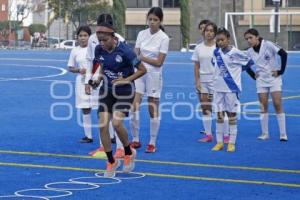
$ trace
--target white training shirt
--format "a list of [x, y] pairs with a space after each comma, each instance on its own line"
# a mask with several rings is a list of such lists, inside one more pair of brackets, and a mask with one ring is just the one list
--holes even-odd
[[191, 58], [192, 61], [197, 62], [200, 64], [200, 71], [199, 69], [200, 81], [203, 82], [212, 82], [214, 77], [215, 70], [215, 66], [213, 65], [211, 61], [213, 56], [213, 53], [216, 48], [216, 45], [210, 46], [205, 45], [204, 41], [196, 46], [195, 50]]
[[215, 74], [214, 87], [214, 91], [219, 92], [231, 92], [238, 93], [242, 91], [241, 82], [241, 77], [242, 67], [247, 65], [248, 63], [251, 59], [247, 55], [247, 54], [241, 51], [234, 47], [233, 46], [231, 50], [225, 54], [223, 53], [221, 49], [216, 49], [214, 53], [213, 59], [212, 61], [215, 66]]
[[[159, 58], [158, 57], [159, 53], [167, 54], [169, 46], [169, 39], [168, 35], [161, 30], [151, 35], [150, 28], [144, 30], [140, 31], [137, 37], [135, 48], [140, 49], [140, 51], [143, 56], [155, 59]], [[147, 63], [143, 62], [147, 70], [147, 72], [160, 72], [162, 71], [162, 67], [155, 67]]]
[[[99, 43], [96, 33], [94, 33], [89, 37], [87, 50], [86, 57], [86, 58], [88, 62], [90, 67], [92, 67], [93, 60], [95, 56], [95, 49], [96, 47]], [[116, 37], [117, 37], [120, 42], [125, 42], [125, 40], [122, 36], [117, 33], [114, 33]], [[86, 80], [85, 81], [86, 85], [91, 78], [91, 74], [90, 71], [88, 71]]]
[[[83, 47], [78, 46], [73, 49], [72, 50], [70, 54], [68, 62], [68, 66], [74, 67], [87, 69], [88, 66], [87, 65], [86, 57], [87, 47], [81, 48]], [[83, 76], [79, 73], [78, 74], [79, 76]]]
[[261, 42], [261, 46], [259, 52], [260, 53], [255, 52], [253, 48], [249, 48], [246, 53], [251, 57], [254, 62], [256, 66], [256, 73], [258, 74], [257, 81], [257, 86], [262, 87], [271, 87], [278, 77], [277, 78], [272, 76], [272, 71], [274, 70], [278, 70], [277, 64], [276, 61], [276, 56], [278, 52], [281, 48], [272, 42], [266, 40], [262, 40]]

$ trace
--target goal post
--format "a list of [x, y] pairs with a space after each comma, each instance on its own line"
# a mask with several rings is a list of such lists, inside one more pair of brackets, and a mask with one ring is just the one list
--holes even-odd
[[[298, 48], [298, 42], [300, 46], [300, 13], [300, 12], [283, 11], [275, 12], [272, 10], [268, 12], [225, 12], [225, 28], [229, 30], [232, 34], [232, 38], [235, 46], [242, 49], [245, 48], [245, 43], [243, 40], [243, 32], [250, 28], [256, 28], [260, 32], [261, 36], [269, 40], [274, 41], [274, 37], [279, 37], [278, 44], [288, 50], [296, 51], [300, 51], [300, 47]], [[274, 19], [277, 14], [278, 16], [278, 28], [275, 28]], [[275, 30], [279, 31], [275, 34], [274, 35]]]

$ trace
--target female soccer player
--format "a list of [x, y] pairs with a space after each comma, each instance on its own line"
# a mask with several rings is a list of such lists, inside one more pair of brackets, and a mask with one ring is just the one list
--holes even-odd
[[224, 28], [220, 28], [216, 35], [216, 41], [218, 48], [214, 52], [213, 61], [216, 69], [215, 73], [214, 88], [214, 102], [216, 106], [217, 118], [216, 130], [217, 144], [213, 147], [212, 151], [217, 151], [222, 150], [224, 146], [223, 141], [223, 136], [222, 132], [224, 120], [224, 114], [226, 111], [229, 121], [229, 132], [230, 136], [229, 141], [227, 148], [228, 152], [235, 152], [235, 145], [237, 134], [237, 121], [236, 116], [239, 109], [240, 102], [239, 101], [239, 95], [242, 89], [241, 86], [241, 75], [242, 69], [246, 69], [250, 76], [255, 80], [255, 74], [250, 68], [254, 63], [246, 54], [232, 46], [230, 46], [230, 35], [229, 31]]
[[85, 58], [87, 50], [88, 39], [91, 34], [91, 29], [87, 26], [82, 26], [77, 30], [77, 34], [79, 46], [73, 49], [72, 49], [71, 53], [69, 57], [68, 66], [70, 72], [78, 74], [76, 78], [75, 88], [75, 92], [76, 98], [75, 97], [76, 104], [76, 108], [82, 109], [83, 117], [83, 125], [85, 136], [81, 139], [80, 143], [89, 143], [93, 142], [92, 136], [91, 121], [91, 117], [90, 113], [92, 107], [97, 105], [97, 102], [93, 101], [95, 99], [93, 96], [85, 94], [85, 83], [84, 83], [86, 71], [88, 66]]
[[[270, 41], [265, 40], [259, 36], [259, 32], [255, 29], [249, 29], [244, 33], [244, 37], [250, 47], [247, 52], [249, 56], [253, 59], [256, 65], [256, 76], [257, 80], [256, 83], [258, 96], [261, 107], [261, 125], [262, 133], [257, 139], [265, 140], [269, 138], [268, 123], [268, 98], [270, 93], [272, 98], [274, 107], [276, 112], [277, 120], [279, 125], [280, 137], [280, 141], [286, 141], [288, 140], [286, 131], [285, 116], [282, 105], [282, 80], [281, 76], [284, 73], [287, 61], [287, 54], [285, 50]], [[279, 71], [276, 67], [276, 57], [277, 53], [281, 58], [281, 67]]]
[[134, 168], [134, 162], [136, 155], [136, 150], [131, 149], [126, 128], [124, 126], [124, 119], [128, 114], [131, 107], [134, 96], [134, 90], [135, 90], [133, 81], [146, 73], [146, 69], [133, 51], [126, 44], [116, 40], [114, 34], [115, 30], [111, 24], [105, 22], [96, 27], [96, 33], [100, 44], [96, 46], [94, 63], [98, 63], [101, 67], [101, 76], [103, 79], [103, 83], [100, 87], [99, 98], [99, 109], [98, 107], [100, 132], [101, 140], [108, 160], [106, 170], [104, 174], [105, 177], [114, 177], [116, 169], [120, 166], [120, 160], [113, 158], [110, 135], [108, 131], [109, 127], [109, 122], [112, 118], [113, 125], [124, 147], [125, 152], [123, 170], [125, 172], [131, 172]]
[[156, 150], [156, 141], [159, 129], [160, 124], [159, 109], [159, 101], [161, 93], [162, 87], [162, 66], [168, 51], [169, 43], [169, 38], [164, 32], [161, 25], [163, 20], [163, 10], [159, 7], [152, 7], [149, 11], [147, 15], [147, 19], [149, 28], [142, 31], [138, 33], [135, 49], [136, 52], [147, 69], [147, 74], [141, 78], [135, 81], [136, 87], [136, 91], [133, 105], [133, 109], [131, 115], [131, 120], [130, 124], [133, 137], [132, 147], [137, 148], [141, 147], [141, 144], [139, 140], [139, 109], [142, 99], [144, 92], [148, 97], [148, 108], [150, 116], [150, 141], [146, 149], [146, 153], [154, 153]]

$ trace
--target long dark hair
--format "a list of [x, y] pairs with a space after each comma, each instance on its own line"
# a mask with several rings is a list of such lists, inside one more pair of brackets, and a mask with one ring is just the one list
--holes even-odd
[[250, 34], [255, 36], [258, 37], [260, 36], [258, 31], [256, 29], [252, 28], [248, 29], [244, 34], [245, 37], [246, 34]]
[[[151, 13], [152, 14], [156, 16], [160, 19], [161, 23], [163, 20], [163, 10], [159, 7], [153, 7], [148, 11], [147, 15], [147, 19]], [[165, 31], [164, 27], [161, 25], [158, 27], [163, 31]]]

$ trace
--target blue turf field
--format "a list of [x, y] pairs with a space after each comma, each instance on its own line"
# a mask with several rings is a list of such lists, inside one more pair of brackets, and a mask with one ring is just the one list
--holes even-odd
[[[96, 142], [92, 144], [81, 144], [77, 142], [83, 135], [83, 131], [76, 121], [78, 113], [74, 107], [74, 95], [73, 91], [75, 76], [69, 73], [65, 73], [69, 51], [12, 51], [0, 50], [0, 125], [0, 198], [15, 199], [11, 196], [15, 193], [34, 197], [23, 197], [18, 199], [49, 199], [59, 195], [69, 195], [58, 199], [136, 199], [212, 199], [223, 200], [236, 199], [263, 200], [288, 199], [292, 200], [300, 198], [300, 150], [299, 146], [300, 136], [298, 132], [300, 128], [300, 54], [289, 54], [288, 64], [284, 78], [283, 92], [289, 141], [285, 143], [280, 142], [276, 118], [274, 114], [270, 116], [270, 127], [271, 139], [267, 141], [259, 141], [255, 138], [260, 134], [259, 120], [248, 120], [258, 117], [258, 110], [255, 83], [247, 75], [243, 73], [243, 91], [241, 99], [243, 106], [238, 128], [237, 151], [230, 154], [225, 151], [211, 152], [214, 143], [206, 144], [198, 143], [197, 139], [201, 136], [202, 124], [196, 111], [198, 100], [194, 93], [193, 65], [190, 61], [190, 53], [169, 52], [164, 69], [164, 88], [161, 103], [164, 109], [158, 141], [158, 151], [154, 154], [145, 154], [144, 149], [149, 139], [149, 119], [146, 107], [142, 105], [141, 126], [141, 139], [143, 146], [138, 152], [138, 158], [135, 171], [139, 174], [119, 175], [120, 180], [97, 178], [94, 174], [105, 167], [105, 160], [95, 159], [86, 155], [97, 147], [98, 133], [95, 127], [93, 134]], [[89, 177], [78, 180], [97, 184], [81, 184], [68, 180], [80, 177]], [[46, 190], [44, 185], [49, 184], [57, 191]], [[93, 122], [97, 121], [96, 113], [93, 112]], [[270, 113], [275, 113], [270, 103]]]

